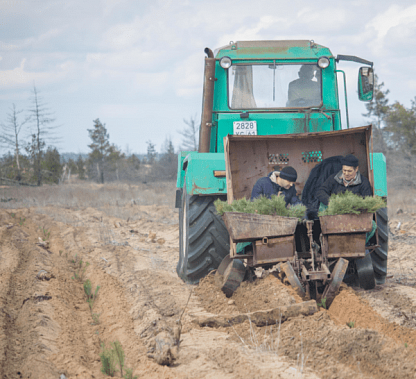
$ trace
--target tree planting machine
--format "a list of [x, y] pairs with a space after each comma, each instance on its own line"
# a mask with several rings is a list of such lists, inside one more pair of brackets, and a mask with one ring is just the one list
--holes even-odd
[[[301, 295], [331, 299], [344, 279], [368, 289], [385, 282], [387, 271], [388, 237], [386, 208], [381, 209], [375, 214], [343, 215], [306, 218], [301, 222], [295, 218], [226, 212], [222, 218], [216, 212], [213, 202], [218, 198], [231, 203], [234, 199], [249, 198], [255, 182], [273, 170], [279, 171], [286, 166], [293, 166], [299, 172], [295, 186], [301, 195], [312, 169], [330, 157], [354, 154], [358, 159], [361, 174], [369, 179], [375, 195], [387, 198], [386, 163], [384, 155], [372, 151], [372, 126], [349, 128], [346, 73], [336, 67], [340, 61], [348, 61], [362, 64], [358, 71], [358, 96], [361, 101], [372, 101], [374, 82], [373, 63], [358, 57], [346, 55], [334, 56], [328, 48], [306, 40], [289, 41], [253, 41], [233, 42], [213, 52], [206, 48], [202, 114], [198, 151], [181, 151], [178, 162], [176, 205], [179, 209], [180, 248], [177, 273], [184, 281], [195, 284], [213, 270], [217, 270], [223, 290], [226, 294], [231, 294], [247, 274], [257, 267], [269, 268], [276, 265]], [[252, 248], [248, 253], [238, 254], [236, 247], [238, 242], [252, 242]], [[342, 122], [339, 96], [339, 78], [342, 82], [345, 112]], [[377, 225], [377, 231], [370, 241], [366, 241], [366, 234], [371, 230], [373, 219]]]

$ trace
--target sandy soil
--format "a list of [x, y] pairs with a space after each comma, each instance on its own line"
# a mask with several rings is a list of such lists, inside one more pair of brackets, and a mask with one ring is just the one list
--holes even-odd
[[[200, 327], [193, 321], [202, 315], [243, 313], [297, 303], [302, 300], [271, 273], [252, 283], [245, 282], [230, 299], [215, 287], [213, 277], [208, 275], [198, 286], [185, 285], [177, 276], [175, 270], [178, 254], [178, 214], [174, 207], [173, 186], [164, 183], [155, 185], [119, 186], [77, 185], [54, 188], [14, 190], [2, 189], [0, 197], [13, 200], [1, 204], [0, 217], [0, 378], [59, 378], [62, 373], [67, 378], [102, 378], [100, 356], [101, 344], [119, 340], [126, 354], [125, 367], [129, 367], [141, 378], [416, 378], [416, 282], [414, 272], [416, 257], [412, 249], [416, 238], [416, 214], [404, 212], [393, 216], [390, 225], [392, 231], [389, 258], [389, 278], [386, 284], [368, 292], [344, 286], [328, 311], [323, 309], [311, 317], [300, 316], [276, 325], [257, 327], [249, 321], [227, 328]], [[174, 363], [169, 366], [158, 365], [155, 360], [159, 348], [177, 329], [181, 325], [179, 350], [174, 350]], [[87, 280], [100, 288], [91, 313], [82, 284]], [[79, 269], [81, 259], [89, 264], [85, 271]], [[94, 323], [92, 312], [99, 321]]]

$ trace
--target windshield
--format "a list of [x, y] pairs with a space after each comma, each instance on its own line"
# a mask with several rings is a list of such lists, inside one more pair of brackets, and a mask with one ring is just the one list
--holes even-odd
[[298, 107], [316, 107], [320, 105], [322, 100], [321, 89], [321, 69], [317, 66], [313, 64], [273, 64], [235, 65], [228, 68], [229, 105], [231, 109], [275, 108]]

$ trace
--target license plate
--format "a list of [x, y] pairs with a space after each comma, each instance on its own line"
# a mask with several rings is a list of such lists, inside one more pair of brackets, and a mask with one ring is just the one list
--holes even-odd
[[238, 122], [233, 122], [233, 134], [236, 135], [257, 135], [257, 125], [256, 121], [240, 121]]

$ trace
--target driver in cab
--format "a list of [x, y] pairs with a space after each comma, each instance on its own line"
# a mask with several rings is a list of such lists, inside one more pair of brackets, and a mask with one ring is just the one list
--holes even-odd
[[[299, 78], [289, 83], [288, 90], [288, 98], [287, 107], [296, 107], [319, 106], [321, 102], [320, 75], [320, 70], [314, 65], [310, 64], [302, 65], [298, 73]], [[316, 71], [316, 81], [313, 80], [315, 76]]]

